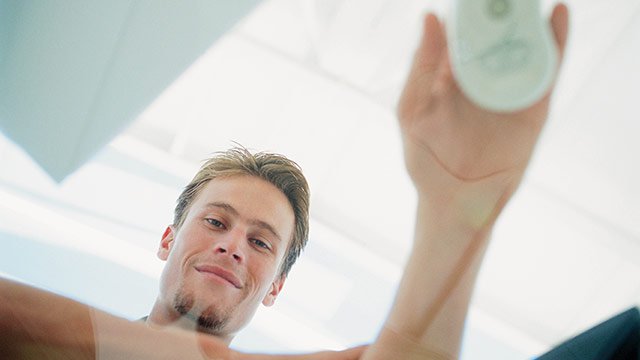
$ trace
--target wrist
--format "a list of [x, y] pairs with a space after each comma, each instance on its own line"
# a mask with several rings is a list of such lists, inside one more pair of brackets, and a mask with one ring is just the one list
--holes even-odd
[[447, 354], [444, 350], [428, 347], [410, 336], [399, 331], [395, 331], [386, 325], [381, 331], [376, 340], [364, 354], [363, 359], [371, 360], [382, 359], [405, 359], [409, 360], [416, 359], [451, 360], [457, 358], [452, 354]]
[[452, 180], [447, 184], [441, 184], [436, 187], [416, 187], [418, 195], [418, 214], [432, 226], [453, 228], [471, 233], [490, 232], [498, 217], [519, 185], [519, 181], [504, 175], [471, 182], [456, 181]]

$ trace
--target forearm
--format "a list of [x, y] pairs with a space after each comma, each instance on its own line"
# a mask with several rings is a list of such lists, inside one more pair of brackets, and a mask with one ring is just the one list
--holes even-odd
[[43, 358], [48, 359], [92, 359], [94, 354], [93, 333], [89, 309], [73, 301], [17, 283], [0, 279], [0, 357], [4, 358], [23, 359]]
[[296, 359], [303, 360], [358, 360], [365, 347], [358, 347], [339, 352], [329, 351], [303, 355], [266, 355], [242, 353], [229, 349], [227, 345], [213, 336], [174, 328], [153, 329], [142, 323], [129, 321], [92, 308], [88, 306], [54, 294], [0, 278], [0, 359], [54, 359], [111, 360], [134, 359], [139, 360], [186, 359], [238, 360]]
[[135, 323], [113, 316], [77, 302], [54, 294], [0, 278], [0, 358], [25, 359], [171, 359], [179, 358], [186, 359], [227, 359], [232, 357], [232, 353], [225, 344], [210, 336], [183, 331], [165, 330], [154, 330], [141, 323]]
[[389, 358], [392, 354], [403, 354], [402, 359], [453, 359], [459, 356], [460, 344], [467, 312], [479, 269], [489, 242], [489, 237], [496, 219], [511, 193], [503, 190], [488, 191], [492, 188], [501, 189], [499, 180], [494, 187], [487, 184], [478, 184], [487, 191], [478, 192], [471, 186], [462, 187], [458, 190], [450, 192], [451, 196], [419, 196], [414, 244], [391, 312], [379, 337], [367, 356], [373, 359]]

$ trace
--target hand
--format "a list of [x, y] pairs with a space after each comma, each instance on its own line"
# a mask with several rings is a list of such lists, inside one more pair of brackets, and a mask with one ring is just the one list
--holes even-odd
[[[484, 185], [479, 188], [475, 185], [489, 183], [494, 180], [491, 190], [495, 196], [486, 200], [494, 204], [506, 194], [507, 199], [518, 185], [547, 116], [551, 91], [541, 100], [527, 109], [511, 113], [495, 113], [482, 109], [467, 99], [458, 87], [453, 77], [448, 57], [447, 44], [443, 26], [434, 15], [430, 14], [425, 20], [423, 38], [416, 52], [411, 70], [398, 106], [398, 115], [403, 137], [406, 165], [419, 194], [427, 196], [430, 201], [441, 200], [447, 203], [454, 196], [475, 186], [477, 191], [485, 192]], [[568, 30], [568, 11], [565, 5], [557, 5], [551, 17], [551, 24], [561, 60], [563, 55]]]
[[364, 345], [341, 351], [324, 351], [310, 354], [292, 355], [268, 355], [246, 354], [239, 354], [236, 360], [276, 360], [274, 359], [283, 360], [290, 359], [291, 360], [359, 360], [368, 346]]

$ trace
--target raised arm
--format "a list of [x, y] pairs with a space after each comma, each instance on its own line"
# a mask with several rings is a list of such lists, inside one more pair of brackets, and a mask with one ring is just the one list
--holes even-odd
[[[480, 108], [469, 101], [457, 86], [451, 72], [443, 26], [433, 14], [425, 18], [423, 38], [415, 55], [413, 65], [398, 106], [398, 114], [403, 140], [406, 166], [418, 193], [418, 203], [414, 243], [393, 308], [378, 338], [365, 354], [365, 359], [458, 359], [463, 328], [475, 282], [495, 221], [519, 185], [548, 114], [550, 93], [530, 108], [514, 113], [493, 113]], [[568, 10], [563, 4], [553, 10], [551, 23], [559, 51], [562, 57], [568, 28]]]

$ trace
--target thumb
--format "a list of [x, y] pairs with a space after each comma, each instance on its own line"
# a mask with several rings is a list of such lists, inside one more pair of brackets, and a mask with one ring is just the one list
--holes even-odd
[[446, 49], [446, 39], [444, 34], [443, 27], [435, 14], [430, 13], [425, 17], [422, 36], [420, 44], [414, 56], [414, 65], [412, 71], [428, 74], [433, 73], [438, 69], [443, 53]]
[[398, 114], [400, 119], [407, 119], [412, 117], [412, 115], [428, 102], [435, 81], [446, 49], [446, 39], [442, 28], [438, 19], [432, 12], [425, 17], [421, 40], [413, 58], [413, 63], [404, 87], [398, 106]]
[[550, 21], [558, 49], [560, 60], [563, 60], [567, 39], [569, 22], [568, 7], [564, 4], [557, 4], [553, 10]]

